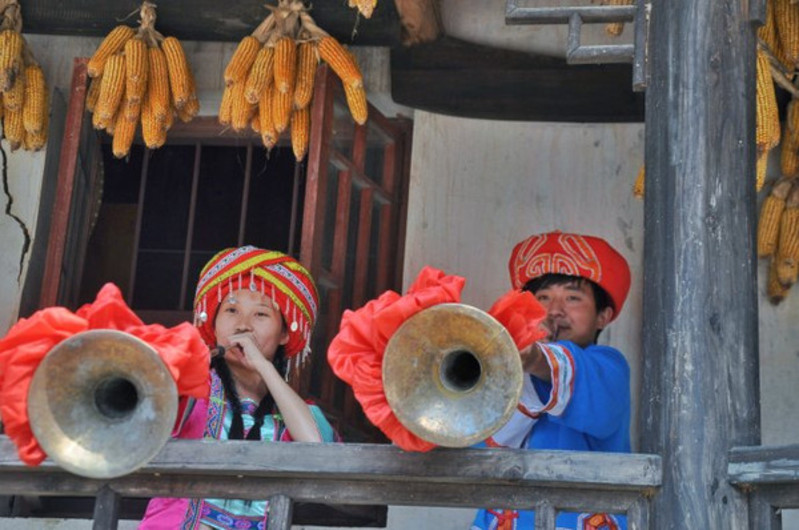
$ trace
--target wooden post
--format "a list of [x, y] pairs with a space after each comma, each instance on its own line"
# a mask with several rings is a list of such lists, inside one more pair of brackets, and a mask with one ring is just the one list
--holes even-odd
[[755, 29], [748, 19], [747, 3], [739, 0], [653, 0], [648, 48], [651, 79], [646, 95], [646, 174], [643, 330], [644, 372], [641, 419], [642, 452], [659, 453], [663, 459], [663, 485], [653, 502], [652, 528], [711, 528], [742, 529], [748, 527], [745, 497], [726, 480], [728, 451], [734, 445], [759, 445], [758, 324], [755, 255]]

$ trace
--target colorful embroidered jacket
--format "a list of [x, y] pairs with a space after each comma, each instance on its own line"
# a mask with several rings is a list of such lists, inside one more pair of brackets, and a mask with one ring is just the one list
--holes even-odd
[[[198, 528], [201, 523], [217, 529], [266, 529], [266, 501], [248, 501], [224, 499], [204, 499], [154, 498], [149, 503], [144, 517], [138, 529], [151, 530], [186, 530]], [[227, 440], [233, 416], [225, 400], [222, 384], [215, 372], [211, 370], [211, 391], [209, 400], [200, 400], [181, 403], [183, 419], [173, 436], [178, 438]], [[292, 441], [280, 415], [267, 415], [261, 429], [261, 439], [267, 443]], [[308, 405], [324, 442], [338, 441], [334, 431], [317, 406]], [[257, 405], [254, 401], [244, 399], [242, 403], [242, 416], [245, 432], [254, 424], [253, 413]]]
[[[629, 452], [630, 394], [630, 382], [629, 367], [625, 358], [618, 350], [607, 346], [591, 345], [584, 349], [569, 341], [550, 344], [541, 344], [551, 371], [551, 382], [545, 382], [533, 376], [525, 378], [522, 396], [519, 407], [509, 422], [486, 441], [485, 446], [500, 447], [615, 452]], [[506, 530], [534, 528], [534, 511], [492, 510], [482, 509], [478, 512], [472, 526], [473, 530]], [[626, 528], [624, 517], [601, 514], [559, 513], [556, 522], [557, 529], [603, 529], [612, 530]]]

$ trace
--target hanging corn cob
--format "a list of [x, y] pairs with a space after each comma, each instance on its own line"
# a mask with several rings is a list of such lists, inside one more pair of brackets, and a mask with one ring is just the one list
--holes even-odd
[[799, 187], [793, 187], [787, 199], [780, 220], [778, 243], [775, 257], [777, 276], [780, 283], [787, 287], [795, 283], [799, 274]]
[[348, 6], [351, 7], [356, 8], [361, 15], [368, 19], [372, 16], [373, 12], [377, 5], [377, 0], [348, 0]]
[[114, 156], [121, 159], [128, 155], [139, 123], [145, 145], [151, 149], [163, 146], [175, 116], [184, 121], [190, 121], [200, 111], [194, 79], [180, 41], [173, 37], [165, 37], [155, 30], [155, 4], [145, 1], [140, 8], [140, 26], [136, 29], [123, 25], [115, 27], [104, 39], [88, 63], [88, 74], [92, 79], [86, 101], [86, 109], [93, 114], [93, 125], [113, 136], [112, 148]]
[[[606, 25], [605, 29], [608, 34], [612, 36], [619, 36], [622, 34], [624, 27], [624, 22], [614, 22]], [[604, 5], [616, 6], [620, 6], [633, 5], [635, 2], [635, 0], [605, 0]]]
[[[268, 7], [272, 12], [251, 34], [242, 39], [226, 67], [224, 74], [225, 87], [219, 111], [219, 122], [241, 132], [248, 126], [261, 136], [263, 144], [270, 150], [276, 144], [282, 132], [289, 130], [295, 156], [300, 160], [306, 155], [310, 120], [310, 106], [316, 72], [320, 59], [328, 63], [342, 81], [347, 102], [354, 120], [361, 125], [366, 123], [368, 108], [362, 75], [355, 59], [341, 44], [316, 25], [301, 0], [279, 0], [277, 7]], [[375, 0], [362, 2], [364, 11], [377, 5]]]
[[43, 70], [37, 62], [21, 33], [22, 19], [19, 4], [15, 1], [7, 3], [2, 13], [0, 24], [0, 98], [3, 102], [0, 106], [0, 115], [3, 121], [3, 134], [13, 151], [19, 148], [30, 151], [39, 151], [46, 145], [49, 123], [49, 92]]
[[792, 186], [791, 181], [787, 179], [782, 179], [774, 185], [769, 195], [765, 198], [761, 207], [761, 211], [758, 223], [757, 238], [757, 253], [758, 257], [768, 257], [773, 255], [777, 246], [779, 231], [780, 219], [785, 207], [786, 200]]
[[756, 188], [758, 192], [764, 185], [767, 166], [767, 153], [780, 142], [780, 125], [774, 85], [771, 74], [771, 68], [765, 51], [759, 48], [757, 53], [756, 76], [756, 135], [757, 155]]

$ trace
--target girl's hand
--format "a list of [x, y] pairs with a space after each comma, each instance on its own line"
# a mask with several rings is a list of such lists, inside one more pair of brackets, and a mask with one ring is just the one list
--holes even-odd
[[257, 342], [253, 333], [249, 332], [231, 335], [228, 339], [229, 344], [228, 351], [233, 355], [238, 356], [238, 360], [247, 367], [254, 370], [261, 366], [269, 362], [264, 355], [259, 344]]

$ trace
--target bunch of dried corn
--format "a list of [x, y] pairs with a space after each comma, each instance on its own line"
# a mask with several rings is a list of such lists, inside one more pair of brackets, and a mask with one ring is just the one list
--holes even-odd
[[116, 26], [104, 39], [87, 64], [88, 73], [92, 80], [86, 102], [87, 109], [93, 113], [93, 126], [113, 136], [112, 150], [115, 157], [122, 158], [128, 155], [140, 121], [143, 141], [148, 148], [154, 149], [164, 145], [175, 116], [187, 123], [199, 112], [199, 103], [191, 70], [180, 42], [174, 37], [165, 37], [155, 30], [155, 4], [144, 1], [140, 13], [140, 25], [137, 30], [125, 25]]
[[367, 105], [362, 75], [353, 56], [334, 39], [315, 24], [301, 0], [279, 0], [278, 6], [270, 8], [272, 12], [251, 34], [242, 39], [226, 67], [224, 75], [225, 85], [219, 111], [219, 122], [241, 132], [248, 127], [260, 135], [264, 145], [270, 150], [278, 141], [281, 134], [289, 128], [292, 147], [298, 161], [307, 153], [310, 130], [310, 105], [313, 93], [315, 77], [320, 58], [328, 63], [341, 79], [353, 119], [360, 124], [366, 123]]
[[[622, 34], [624, 27], [624, 22], [614, 22], [606, 25], [605, 29], [608, 34], [612, 36], [619, 36]], [[602, 3], [605, 5], [616, 6], [620, 6], [633, 5], [635, 2], [635, 0], [606, 0]]]
[[348, 0], [348, 6], [357, 9], [359, 13], [367, 19], [371, 17], [375, 8], [377, 4], [377, 0]]
[[21, 33], [22, 21], [19, 4], [15, 1], [6, 5], [0, 23], [0, 100], [0, 116], [3, 122], [3, 134], [13, 151], [21, 147], [25, 150], [34, 151], [40, 150], [46, 145], [49, 125], [49, 92], [42, 68], [35, 60], [33, 55]]

